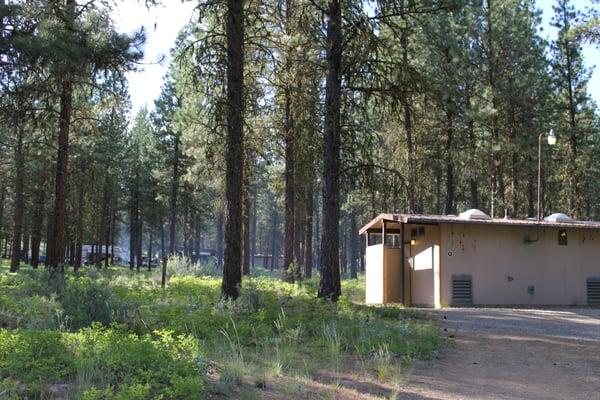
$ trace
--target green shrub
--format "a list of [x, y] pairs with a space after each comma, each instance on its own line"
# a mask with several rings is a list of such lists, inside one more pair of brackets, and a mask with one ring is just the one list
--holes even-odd
[[111, 287], [98, 280], [93, 280], [88, 277], [70, 278], [66, 285], [59, 295], [59, 299], [67, 315], [69, 316], [72, 328], [76, 329], [87, 326], [94, 322], [99, 322], [106, 325], [111, 323], [112, 308], [114, 301]]
[[75, 364], [63, 340], [63, 333], [51, 331], [12, 331], [0, 330], [0, 376], [11, 377], [27, 384], [27, 392], [38, 396], [42, 391], [44, 383], [51, 382], [64, 382], [75, 372]]

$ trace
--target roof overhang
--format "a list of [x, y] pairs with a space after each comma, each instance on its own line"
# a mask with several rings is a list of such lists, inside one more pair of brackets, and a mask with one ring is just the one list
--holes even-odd
[[382, 213], [373, 219], [359, 230], [359, 234], [364, 234], [372, 230], [381, 230], [385, 221], [386, 228], [399, 229], [400, 224], [417, 224], [424, 225], [447, 224], [464, 224], [483, 225], [506, 226], [534, 227], [592, 229], [600, 230], [600, 222], [594, 221], [580, 221], [560, 222], [548, 221], [526, 220], [500, 218], [486, 220], [480, 219], [463, 219], [456, 216], [449, 215], [445, 216], [439, 215], [396, 214], [390, 214]]

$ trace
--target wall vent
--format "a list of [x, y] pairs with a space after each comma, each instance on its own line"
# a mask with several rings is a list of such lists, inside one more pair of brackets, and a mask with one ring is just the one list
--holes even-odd
[[587, 279], [587, 301], [588, 305], [600, 305], [600, 277], [593, 277]]
[[472, 275], [461, 274], [459, 275], [452, 275], [452, 305], [473, 305], [472, 284]]

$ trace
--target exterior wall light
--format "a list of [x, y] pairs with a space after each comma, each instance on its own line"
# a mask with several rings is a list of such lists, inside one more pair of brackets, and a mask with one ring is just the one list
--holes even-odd
[[416, 245], [417, 242], [416, 239], [411, 239], [410, 244], [412, 245]]
[[541, 160], [542, 144], [543, 138], [546, 137], [548, 145], [555, 145], [557, 141], [556, 135], [553, 128], [547, 133], [541, 133], [538, 138], [538, 174], [537, 197], [537, 217], [536, 219], [539, 223], [542, 219], [543, 213], [541, 209], [541, 176], [542, 164]]

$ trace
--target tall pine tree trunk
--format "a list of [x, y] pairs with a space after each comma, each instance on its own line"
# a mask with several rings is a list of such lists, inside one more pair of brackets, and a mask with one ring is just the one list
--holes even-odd
[[314, 184], [311, 177], [309, 186], [305, 193], [306, 203], [305, 237], [304, 241], [305, 245], [304, 250], [304, 275], [306, 279], [312, 278], [313, 260], [313, 215], [314, 211], [313, 192], [313, 188]]
[[223, 268], [223, 236], [224, 220], [224, 216], [222, 212], [219, 212], [217, 220], [216, 244], [217, 250], [217, 263], [219, 268]]
[[175, 135], [174, 152], [173, 173], [172, 177], [170, 200], [169, 245], [169, 256], [175, 255], [176, 249], [175, 243], [176, 237], [177, 204], [177, 198], [179, 183], [179, 135]]
[[137, 236], [138, 237], [136, 243], [136, 271], [140, 273], [140, 270], [143, 265], [143, 259], [142, 255], [143, 247], [143, 221], [141, 215], [138, 219]]
[[341, 74], [342, 52], [342, 23], [341, 8], [339, 0], [330, 0], [328, 4], [328, 15], [326, 44], [327, 54], [327, 67], [324, 131], [323, 156], [323, 229], [321, 244], [321, 277], [318, 290], [318, 297], [331, 299], [336, 302], [341, 293], [341, 288], [339, 264], [339, 227], [340, 205], [340, 171], [341, 123]]
[[227, 0], [226, 34], [227, 38], [227, 100], [228, 110], [227, 117], [226, 158], [226, 189], [225, 242], [223, 275], [221, 291], [223, 297], [235, 299], [239, 296], [241, 285], [241, 259], [242, 201], [243, 168], [244, 146], [243, 118], [244, 98], [243, 93], [244, 51], [243, 47], [244, 35], [244, 0]]
[[357, 220], [356, 213], [353, 207], [350, 211], [349, 220], [350, 218], [349, 225], [350, 225], [349, 230], [350, 264], [350, 275], [352, 279], [356, 279], [358, 274], [357, 273], [358, 266], [357, 261], [359, 250], [359, 242]]
[[[4, 213], [5, 209], [6, 191], [6, 187], [3, 183], [0, 193], [0, 240], [1, 242], [4, 237], [5, 239], [4, 230]], [[6, 252], [2, 251], [2, 257], [4, 257]]]
[[284, 272], [283, 277], [284, 281], [294, 283], [294, 272], [291, 270], [294, 259], [294, 239], [295, 229], [294, 224], [295, 220], [294, 216], [295, 208], [295, 186], [294, 182], [295, 172], [295, 156], [293, 128], [293, 119], [291, 115], [291, 95], [288, 87], [285, 93], [284, 125], [285, 137], [285, 169], [284, 173], [285, 187], [285, 197], [284, 201], [285, 205], [284, 240], [284, 255], [283, 268]]
[[253, 192], [252, 222], [251, 243], [251, 265], [253, 272], [255, 269], [255, 257], [256, 253], [257, 235], [257, 192], [256, 187]]
[[243, 275], [250, 275], [250, 225], [251, 201], [250, 194], [249, 163], [249, 157], [246, 153], [244, 164], [243, 189], [243, 235], [242, 239], [243, 243], [243, 247], [242, 252], [243, 256], [242, 271]]
[[[454, 113], [448, 110], [446, 116], [446, 146], [445, 150], [446, 154], [446, 191], [445, 214], [455, 214], [455, 191], [454, 168], [453, 160], [454, 156], [453, 146], [454, 126], [453, 128], [454, 120]], [[453, 107], [452, 103], [447, 106]]]
[[64, 273], [64, 268], [65, 237], [67, 215], [66, 213], [68, 189], [68, 162], [69, 136], [72, 108], [73, 84], [73, 72], [68, 70], [63, 73], [61, 84], [60, 108], [58, 146], [55, 185], [55, 200], [54, 209], [52, 217], [52, 232], [48, 239], [46, 264], [50, 268], [51, 274]]
[[16, 128], [17, 132], [17, 142], [15, 148], [15, 197], [13, 211], [13, 237], [10, 272], [15, 272], [18, 270], [21, 260], [21, 243], [24, 208], [24, 201], [23, 197], [24, 185], [24, 157], [23, 152], [24, 128], [21, 122]]
[[272, 216], [273, 216], [272, 222], [271, 243], [271, 257], [270, 270], [273, 271], [277, 266], [277, 236], [278, 214], [277, 206], [276, 202], [273, 202]]
[[32, 233], [31, 258], [31, 264], [33, 268], [38, 268], [42, 230], [44, 210], [45, 198], [45, 191], [43, 185], [40, 185], [36, 192], [36, 202], [33, 220]]

